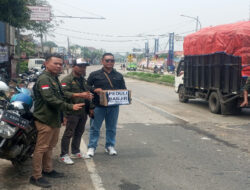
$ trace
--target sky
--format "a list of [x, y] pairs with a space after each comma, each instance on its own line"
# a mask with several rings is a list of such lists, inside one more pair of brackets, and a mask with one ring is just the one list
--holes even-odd
[[[159, 38], [160, 43], [159, 48], [160, 51], [167, 51], [169, 46], [168, 41], [168, 34], [172, 32], [176, 35], [183, 36], [195, 32], [196, 26], [196, 22], [195, 18], [199, 18], [202, 28], [216, 25], [232, 23], [240, 21], [248, 21], [250, 16], [250, 0], [160, 0], [69, 0], [47, 0], [52, 7], [54, 16], [64, 16], [93, 17], [98, 18], [103, 17], [106, 19], [92, 19], [64, 18], [54, 17], [58, 22], [62, 21], [55, 31], [47, 36], [47, 40], [53, 41], [59, 45], [67, 47], [67, 36], [71, 45], [76, 44], [89, 47], [101, 48], [108, 52], [117, 53], [131, 52], [133, 48], [143, 49], [145, 46], [145, 42], [149, 42], [150, 51], [153, 51], [154, 43], [154, 38]], [[175, 51], [182, 51], [183, 41], [175, 41]], [[180, 15], [185, 15], [193, 18], [184, 17]]]

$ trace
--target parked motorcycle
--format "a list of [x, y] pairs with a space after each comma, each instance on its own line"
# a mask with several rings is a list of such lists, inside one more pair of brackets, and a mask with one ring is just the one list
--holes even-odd
[[9, 88], [4, 82], [0, 81], [0, 113], [0, 158], [10, 160], [15, 167], [20, 165], [31, 156], [34, 150], [37, 136], [37, 132], [34, 124], [32, 114], [30, 111], [32, 104], [32, 99], [29, 95], [24, 93], [20, 93], [13, 95], [10, 101], [8, 97], [8, 92]]

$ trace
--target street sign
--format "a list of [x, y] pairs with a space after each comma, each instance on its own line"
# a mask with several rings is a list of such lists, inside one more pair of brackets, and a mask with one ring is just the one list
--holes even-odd
[[51, 19], [51, 11], [49, 6], [29, 6], [27, 7], [31, 10], [30, 19], [30, 20], [37, 21], [50, 21]]

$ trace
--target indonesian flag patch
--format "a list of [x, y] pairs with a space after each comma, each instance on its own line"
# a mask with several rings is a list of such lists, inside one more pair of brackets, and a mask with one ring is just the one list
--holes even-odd
[[41, 86], [42, 90], [45, 90], [50, 88], [49, 85], [43, 85]]
[[61, 83], [62, 87], [66, 87], [67, 86], [66, 83]]

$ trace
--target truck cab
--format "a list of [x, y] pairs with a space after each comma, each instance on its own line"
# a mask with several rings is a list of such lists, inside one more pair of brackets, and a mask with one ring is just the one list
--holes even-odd
[[179, 91], [180, 86], [183, 86], [184, 80], [183, 82], [184, 77], [183, 79], [184, 75], [184, 60], [182, 59], [179, 63], [176, 70], [175, 75], [175, 92], [178, 93]]

